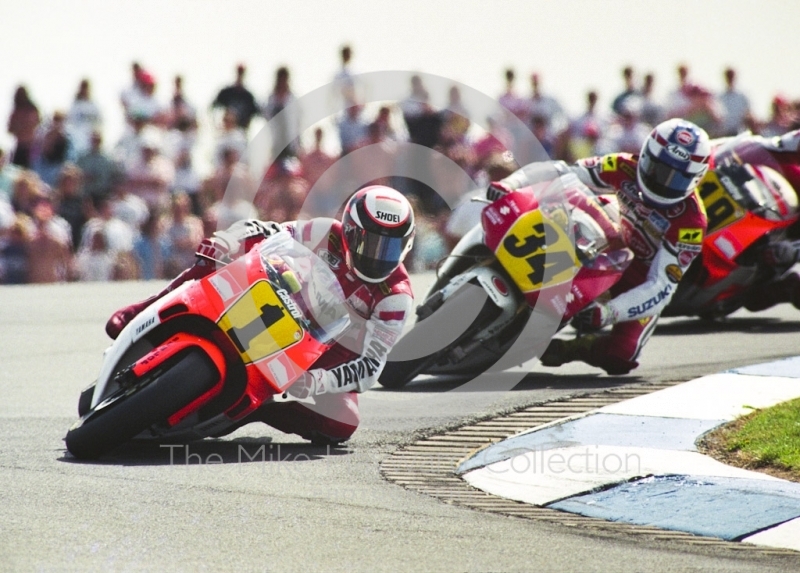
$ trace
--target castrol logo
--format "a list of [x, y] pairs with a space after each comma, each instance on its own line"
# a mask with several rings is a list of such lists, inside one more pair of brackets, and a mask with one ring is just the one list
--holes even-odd
[[695, 138], [691, 131], [686, 130], [682, 130], [676, 133], [676, 140], [681, 144], [686, 146], [691, 145], [694, 141]]

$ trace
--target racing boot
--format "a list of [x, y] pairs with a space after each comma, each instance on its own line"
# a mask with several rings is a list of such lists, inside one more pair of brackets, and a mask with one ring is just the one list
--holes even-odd
[[795, 308], [800, 309], [800, 276], [796, 273], [792, 273], [787, 276], [776, 281], [755, 287], [750, 292], [744, 305], [747, 310], [754, 312], [764, 310], [780, 303], [791, 302]]
[[106, 332], [111, 339], [116, 339], [125, 326], [139, 314], [152, 304], [184, 283], [190, 280], [203, 278], [215, 270], [214, 263], [204, 259], [199, 259], [194, 265], [184, 271], [169, 283], [164, 289], [140, 302], [129, 305], [120, 309], [113, 314], [108, 321], [105, 328]]
[[541, 365], [549, 367], [557, 367], [570, 362], [577, 361], [588, 362], [591, 356], [592, 346], [598, 337], [594, 335], [586, 335], [571, 340], [553, 339], [545, 351], [540, 358]]
[[574, 361], [581, 361], [604, 370], [609, 375], [625, 375], [638, 366], [638, 362], [628, 360], [618, 357], [607, 351], [609, 336], [586, 335], [570, 340], [554, 339], [540, 358], [541, 365], [549, 367], [556, 367]]

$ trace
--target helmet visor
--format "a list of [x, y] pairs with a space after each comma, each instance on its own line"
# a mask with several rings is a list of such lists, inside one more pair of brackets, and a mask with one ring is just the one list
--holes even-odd
[[649, 150], [640, 157], [639, 164], [640, 175], [644, 184], [652, 193], [669, 201], [677, 201], [687, 196], [691, 190], [693, 181], [698, 174], [683, 171], [669, 165], [654, 157]]
[[371, 279], [379, 280], [387, 278], [399, 265], [410, 237], [391, 237], [369, 232], [355, 225], [349, 225], [344, 232], [350, 253], [352, 263], [360, 273]]

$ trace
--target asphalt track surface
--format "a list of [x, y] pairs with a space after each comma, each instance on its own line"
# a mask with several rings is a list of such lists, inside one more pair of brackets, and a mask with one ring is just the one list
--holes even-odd
[[[453, 381], [417, 381], [401, 392], [376, 388], [361, 397], [363, 424], [345, 450], [329, 452], [259, 424], [248, 426], [221, 440], [190, 444], [188, 465], [186, 448], [136, 447], [97, 463], [78, 463], [66, 454], [62, 438], [76, 417], [77, 394], [96, 376], [107, 340], [102, 327], [107, 316], [120, 305], [142, 298], [159, 286], [152, 283], [0, 287], [0, 570], [305, 571], [708, 571], [787, 571], [800, 569], [800, 558], [753, 554], [622, 536], [602, 536], [553, 524], [494, 515], [451, 506], [384, 481], [379, 474], [379, 462], [400, 445], [441, 428], [524, 405], [634, 382], [688, 379], [729, 368], [799, 354], [800, 312], [786, 305], [755, 315], [741, 312], [722, 325], [711, 326], [696, 320], [664, 319], [647, 348], [640, 369], [617, 379], [576, 363], [556, 370], [537, 366], [510, 392], [452, 392]], [[422, 294], [424, 278], [415, 277], [415, 292]]]

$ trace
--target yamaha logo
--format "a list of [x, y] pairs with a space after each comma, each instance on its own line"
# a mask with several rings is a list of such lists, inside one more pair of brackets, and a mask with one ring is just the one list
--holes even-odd
[[376, 219], [392, 223], [400, 223], [400, 216], [396, 214], [378, 210], [376, 214]]

